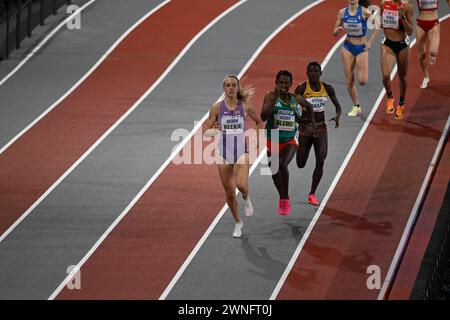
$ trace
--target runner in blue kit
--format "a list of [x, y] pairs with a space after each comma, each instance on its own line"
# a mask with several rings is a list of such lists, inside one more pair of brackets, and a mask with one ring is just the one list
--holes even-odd
[[220, 178], [226, 194], [226, 200], [235, 221], [235, 227], [232, 236], [237, 238], [241, 237], [243, 224], [239, 214], [236, 196], [236, 187], [242, 194], [246, 215], [250, 216], [255, 212], [249, 196], [248, 178], [249, 168], [248, 146], [246, 142], [245, 131], [245, 127], [246, 114], [254, 120], [258, 130], [262, 124], [262, 121], [251, 105], [251, 99], [253, 95], [253, 90], [251, 87], [243, 88], [240, 87], [239, 79], [233, 75], [229, 75], [223, 81], [224, 99], [212, 105], [209, 112], [209, 116], [205, 123], [206, 130], [204, 135], [211, 136], [217, 133], [215, 128], [219, 126], [219, 142], [217, 156], [218, 169]]
[[362, 111], [355, 84], [354, 70], [357, 69], [357, 79], [360, 85], [365, 85], [368, 78], [368, 51], [371, 47], [374, 40], [380, 31], [377, 27], [369, 39], [366, 39], [367, 27], [367, 20], [373, 15], [367, 7], [370, 6], [370, 1], [348, 0], [348, 5], [339, 11], [333, 33], [336, 37], [344, 29], [346, 37], [341, 51], [347, 87], [350, 96], [353, 102], [353, 106], [347, 116], [353, 117], [358, 116]]

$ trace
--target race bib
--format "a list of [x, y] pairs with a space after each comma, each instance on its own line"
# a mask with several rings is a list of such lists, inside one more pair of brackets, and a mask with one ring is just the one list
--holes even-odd
[[221, 121], [221, 125], [222, 133], [225, 134], [240, 134], [244, 133], [244, 120], [242, 116], [227, 116], [223, 115]]
[[399, 14], [398, 10], [393, 10], [385, 9], [383, 13], [383, 26], [384, 28], [399, 29]]
[[419, 8], [423, 10], [433, 10], [438, 8], [438, 0], [419, 0]]
[[291, 112], [287, 113], [283, 113], [280, 109], [280, 111], [274, 115], [274, 123], [275, 129], [281, 130], [284, 131], [292, 131], [296, 130], [295, 123], [295, 115]]
[[345, 22], [344, 24], [344, 28], [348, 36], [359, 36], [363, 35], [363, 33], [362, 24], [360, 23]]
[[314, 97], [306, 99], [313, 107], [314, 112], [321, 112], [325, 111], [325, 109], [327, 98], [325, 97]]

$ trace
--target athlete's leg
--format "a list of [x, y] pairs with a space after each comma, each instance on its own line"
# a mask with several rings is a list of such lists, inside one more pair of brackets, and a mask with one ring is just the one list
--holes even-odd
[[399, 52], [397, 56], [398, 73], [400, 82], [400, 97], [398, 105], [395, 114], [395, 120], [402, 120], [404, 117], [404, 110], [405, 100], [408, 82], [407, 81], [407, 71], [409, 63], [410, 50], [409, 46]]
[[381, 47], [381, 62], [382, 80], [384, 87], [386, 91], [387, 98], [386, 105], [386, 114], [390, 114], [394, 113], [394, 100], [392, 91], [390, 74], [391, 74], [396, 57], [394, 53], [391, 48], [386, 45], [382, 44]]
[[368, 52], [366, 51], [356, 56], [356, 61], [357, 77], [359, 84], [363, 86], [367, 83], [368, 77], [368, 72], [369, 68], [368, 63]]
[[237, 223], [241, 221], [240, 216], [238, 211], [238, 207], [236, 197], [236, 185], [233, 166], [228, 164], [219, 164], [218, 169], [221, 182], [225, 191], [227, 203], [230, 209], [234, 219]]
[[314, 138], [313, 142], [316, 160], [315, 168], [313, 174], [311, 187], [310, 194], [315, 194], [316, 189], [320, 182], [323, 175], [323, 169], [325, 160], [327, 155], [328, 147], [328, 141], [327, 132], [326, 128], [319, 130], [317, 138]]
[[[407, 81], [407, 72], [409, 64], [410, 50], [409, 46], [399, 52], [397, 56], [398, 76], [399, 76], [400, 84], [400, 101], [402, 97], [405, 98], [407, 89], [408, 82]], [[398, 102], [401, 104], [402, 102], [403, 101]]]
[[388, 94], [392, 94], [391, 81], [390, 77], [396, 57], [392, 49], [387, 46], [383, 44], [381, 46], [381, 61], [382, 81], [385, 89], [387, 93]]
[[419, 60], [421, 69], [423, 74], [425, 78], [429, 79], [429, 74], [427, 68], [426, 55], [427, 57], [427, 49], [426, 51], [427, 39], [428, 37], [424, 30], [419, 26], [417, 24], [416, 29], [416, 41], [419, 54]]
[[296, 145], [291, 144], [287, 144], [283, 150], [280, 154], [280, 165], [279, 172], [281, 175], [281, 181], [283, 186], [282, 191], [283, 189], [283, 195], [279, 198], [282, 199], [288, 199], [289, 197], [289, 172], [288, 167], [294, 156], [296, 151]]
[[236, 181], [236, 185], [237, 189], [241, 192], [244, 199], [247, 199], [248, 195], [249, 186], [248, 186], [249, 164], [249, 158], [247, 153], [241, 155], [242, 159], [238, 160], [236, 164], [234, 166], [234, 170]]
[[346, 82], [348, 92], [352, 100], [354, 105], [360, 104], [359, 103], [359, 101], [357, 93], [355, 84], [354, 75], [355, 62], [356, 60], [354, 56], [348, 50], [343, 47], [342, 47], [341, 51], [343, 62], [344, 71]]
[[436, 61], [436, 58], [438, 54], [439, 50], [440, 42], [440, 25], [435, 25], [428, 33], [428, 52], [430, 56], [429, 57], [429, 62], [432, 66]]
[[[270, 157], [269, 164], [270, 169], [271, 167], [272, 175], [272, 179], [277, 190], [279, 194], [279, 198], [282, 199], [283, 195], [285, 194], [283, 181], [282, 180], [282, 176], [280, 173], [279, 167], [278, 167], [276, 172], [274, 172], [274, 168], [272, 168], [272, 161], [273, 157], [280, 157], [279, 153], [275, 153], [271, 154], [268, 150], [267, 152], [267, 156]], [[278, 164], [280, 160], [281, 159], [278, 159]]]
[[296, 160], [297, 166], [300, 168], [304, 168], [307, 162], [312, 144], [313, 144], [313, 138], [314, 137], [310, 136], [299, 135], [299, 145], [297, 149]]

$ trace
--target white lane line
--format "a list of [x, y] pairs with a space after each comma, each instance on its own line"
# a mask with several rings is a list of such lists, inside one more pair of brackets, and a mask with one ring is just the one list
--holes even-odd
[[406, 225], [401, 239], [398, 246], [386, 277], [378, 297], [378, 300], [382, 300], [386, 298], [387, 293], [393, 283], [396, 274], [408, 242], [410, 236], [423, 204], [431, 182], [431, 179], [433, 175], [449, 135], [450, 121], [450, 116], [449, 116], [443, 132], [440, 139], [424, 179], [420, 190]]
[[[366, 120], [351, 148], [333, 181], [316, 213], [310, 223], [286, 269], [279, 281], [272, 294], [269, 300], [274, 300], [277, 296], [283, 285], [287, 277], [301, 252], [302, 249], [320, 216], [337, 184], [351, 158], [370, 123], [374, 115], [386, 92], [384, 88], [383, 88], [378, 98], [373, 106], [370, 114]], [[392, 80], [397, 72], [397, 65], [395, 65], [390, 76]], [[411, 48], [416, 44], [416, 38], [411, 43]], [[450, 14], [441, 19], [449, 18]]]
[[0, 81], [0, 86], [2, 85], [20, 69], [27, 61], [33, 57], [35, 53], [39, 51], [42, 46], [46, 43], [65, 25], [83, 10], [97, 0], [91, 0], [80, 8], [78, 9], [70, 15], [64, 20], [53, 30], [24, 58], [16, 67], [1, 80]]
[[[38, 205], [73, 171], [96, 147], [120, 124], [144, 99], [159, 83], [172, 68], [181, 57], [181, 55], [186, 51], [182, 51], [180, 54], [153, 85], [132, 107], [101, 136], [81, 157], [51, 185], [27, 210], [0, 236], [0, 244], [34, 209]], [[135, 28], [148, 17], [172, 0], [167, 0], [153, 9], [137, 22], [127, 31], [105, 55], [102, 59], [106, 58], [113, 49], [116, 46]], [[83, 81], [85, 77], [79, 81], [79, 82]], [[51, 108], [55, 106], [55, 103]], [[37, 122], [40, 119], [36, 119]], [[87, 77], [88, 74], [84, 75]]]
[[[189, 140], [205, 120], [208, 114], [206, 114], [198, 124], [193, 129], [187, 137], [183, 140], [146, 184], [129, 204], [110, 226], [72, 271], [55, 290], [48, 299], [53, 300], [73, 277], [76, 273], [95, 251], [98, 247], [141, 197], [144, 193], [163, 171]], [[196, 35], [186, 46], [177, 57], [160, 77], [144, 94], [132, 107], [128, 112], [121, 117], [80, 159], [50, 188], [50, 192], [82, 161], [86, 158], [95, 147], [102, 141], [145, 99], [159, 84], [169, 73], [175, 66], [178, 62], [195, 43], [198, 39], [220, 20], [235, 9], [248, 1], [249, 0], [242, 0], [223, 12], [213, 20]]]
[[[165, 300], [175, 285], [204, 243], [216, 226], [228, 208], [228, 204], [225, 204], [202, 237], [186, 259], [160, 297], [159, 300]], [[255, 52], [244, 67], [239, 73], [238, 77], [241, 78], [260, 53], [274, 37], [290, 23], [301, 15], [324, 1], [325, 0], [320, 0], [312, 3], [301, 10], [292, 16], [270, 34]], [[266, 148], [264, 148], [261, 153], [253, 164], [250, 169], [249, 175], [253, 174], [252, 173], [264, 156], [266, 152]], [[208, 112], [201, 120], [198, 127], [191, 132], [192, 135], [198, 129], [208, 116]], [[236, 196], [239, 192], [237, 189]]]
[[[145, 20], [154, 13], [162, 7], [169, 3], [172, 0], [166, 0], [155, 7], [123, 33], [121, 36], [100, 58], [72, 87], [55, 102], [34, 120], [7, 143], [0, 149], [0, 155], [16, 141], [34, 126], [38, 122], [65, 99], [68, 96], [82, 84], [98, 67], [111, 53], [132, 31]], [[30, 58], [40, 47], [36, 47], [30, 54]], [[83, 7], [76, 11], [73, 15], [75, 14], [87, 5], [91, 3], [96, 0], [93, 0], [87, 4]], [[22, 64], [26, 62], [24, 60]]]
[[[362, 137], [375, 113], [385, 94], [385, 89], [383, 89], [375, 103], [372, 108], [371, 112], [365, 122], [363, 126], [355, 140], [349, 152], [343, 162], [340, 168], [328, 190], [317, 211], [310, 223], [293, 255], [284, 272], [273, 292], [269, 300], [274, 300], [278, 294], [285, 281], [287, 277], [294, 265], [302, 249], [314, 227], [322, 212], [326, 205], [326, 204], [352, 156], [356, 149]], [[397, 70], [397, 66], [395, 66], [391, 74], [391, 78], [392, 80]]]
[[[436, 168], [437, 163], [442, 153], [444, 146], [449, 134], [450, 122], [450, 115], [446, 124], [426, 174], [412, 210], [398, 246], [385, 279], [382, 287], [378, 296], [378, 300], [382, 300], [386, 298], [386, 295], [395, 279], [394, 279], [407, 246], [408, 239], [409, 239], [416, 221], [418, 217], [430, 185], [432, 176]], [[450, 17], [450, 13], [439, 20], [441, 22]], [[415, 38], [411, 46], [412, 47], [415, 43]]]

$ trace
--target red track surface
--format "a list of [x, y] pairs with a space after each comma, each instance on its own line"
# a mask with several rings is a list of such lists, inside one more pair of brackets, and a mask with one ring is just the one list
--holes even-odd
[[[143, 196], [105, 240], [82, 268], [83, 290], [63, 290], [57, 299], [158, 299], [224, 204], [224, 193], [220, 184], [216, 166], [200, 165], [176, 165], [170, 164]], [[342, 6], [336, 1], [326, 1], [301, 16], [278, 35], [265, 49], [247, 72], [247, 83], [253, 83], [258, 89], [257, 95], [254, 101], [255, 107], [259, 110], [264, 93], [274, 87], [274, 75], [280, 69], [288, 69], [303, 76], [307, 62], [313, 59], [321, 61], [335, 42], [335, 38], [328, 34], [319, 38], [314, 34], [305, 32], [312, 25], [328, 24], [335, 19], [337, 10]]]
[[435, 224], [438, 215], [442, 205], [444, 196], [447, 189], [450, 178], [450, 142], [447, 143], [435, 176], [433, 180], [423, 208], [410, 240], [409, 244], [393, 286], [389, 296], [389, 300], [409, 299], [417, 276], [419, 272], [421, 263], [431, 237]]
[[[433, 69], [431, 88], [423, 91], [418, 87], [422, 79], [417, 58], [417, 49], [413, 48], [409, 72], [409, 84], [405, 121], [399, 122], [384, 113], [384, 101], [375, 115], [357, 149], [343, 174], [279, 294], [277, 299], [376, 299], [380, 290], [369, 290], [365, 284], [369, 275], [366, 272], [368, 266], [377, 265], [381, 268], [382, 280], [384, 280], [401, 237], [448, 116], [450, 102], [448, 80], [450, 69], [450, 34], [444, 31], [450, 27], [448, 20], [442, 24], [441, 52], [438, 63]], [[398, 87], [394, 92], [398, 96]]]
[[[433, 231], [450, 178], [450, 142], [447, 143], [423, 207], [411, 238], [393, 287], [389, 295], [389, 299], [409, 299], [413, 287], [420, 268], [421, 263]], [[447, 28], [450, 26], [450, 21], [447, 20], [442, 26], [441, 37], [441, 48], [436, 67], [432, 68], [430, 74], [432, 80], [431, 87], [421, 93], [420, 100], [431, 108], [434, 107], [429, 103], [432, 101], [434, 105], [442, 101], [447, 108], [447, 114], [449, 114], [450, 96], [450, 87], [448, 80], [450, 57], [450, 36]], [[446, 97], [446, 101], [442, 100], [434, 101], [437, 96], [442, 97]], [[415, 51], [412, 57], [413, 64], [418, 57]]]
[[102, 64], [70, 95], [3, 153], [0, 158], [0, 234], [4, 233], [76, 160], [136, 102], [159, 77], [190, 40], [215, 17], [235, 3], [235, 0], [212, 1], [204, 0], [175, 0], [160, 9], [130, 33]]

